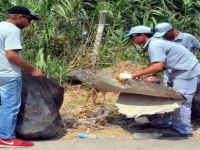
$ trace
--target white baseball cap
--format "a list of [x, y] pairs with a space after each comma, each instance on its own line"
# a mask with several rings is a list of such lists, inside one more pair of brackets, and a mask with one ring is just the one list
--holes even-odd
[[166, 22], [162, 22], [164, 23], [160, 23], [155, 26], [155, 32], [154, 37], [160, 37], [164, 36], [167, 32], [173, 28], [171, 24]]
[[146, 26], [141, 25], [133, 27], [132, 27], [128, 34], [123, 37], [129, 37], [129, 36], [138, 34], [143, 33], [152, 33], [151, 28], [150, 28]]

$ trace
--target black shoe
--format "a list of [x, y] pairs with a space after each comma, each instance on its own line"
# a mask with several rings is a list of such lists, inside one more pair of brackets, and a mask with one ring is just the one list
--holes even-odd
[[163, 138], [164, 137], [177, 137], [188, 138], [194, 136], [191, 134], [182, 134], [177, 131], [173, 129], [168, 129], [164, 130], [160, 132]]

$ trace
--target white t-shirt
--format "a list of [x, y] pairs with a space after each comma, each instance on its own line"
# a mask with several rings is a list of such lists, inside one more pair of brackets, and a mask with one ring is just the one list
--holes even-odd
[[21, 68], [10, 62], [8, 60], [5, 55], [5, 52], [8, 50], [15, 50], [19, 53], [20, 52], [16, 50], [22, 50], [22, 43], [21, 30], [15, 25], [11, 23], [5, 21], [1, 21], [3, 22], [0, 22], [0, 77], [21, 77]]

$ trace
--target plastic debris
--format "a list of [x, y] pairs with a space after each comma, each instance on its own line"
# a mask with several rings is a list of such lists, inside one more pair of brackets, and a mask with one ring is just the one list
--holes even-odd
[[82, 132], [80, 133], [79, 133], [78, 137], [80, 138], [84, 138], [97, 139], [97, 136], [94, 134], [89, 134]]

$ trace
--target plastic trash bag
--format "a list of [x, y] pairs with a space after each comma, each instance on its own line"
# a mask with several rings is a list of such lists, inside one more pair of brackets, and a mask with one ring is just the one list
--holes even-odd
[[41, 78], [34, 77], [26, 73], [23, 73], [22, 100], [22, 102], [19, 115], [18, 116], [18, 120], [16, 128], [16, 131], [17, 135], [23, 138], [29, 139], [44, 138], [51, 138], [56, 136], [61, 130], [63, 126], [61, 117], [59, 113], [59, 110], [63, 102], [64, 90], [64, 88], [62, 87], [57, 83], [53, 80], [45, 77], [40, 79]]
[[193, 100], [192, 111], [192, 116], [198, 118], [200, 117], [200, 84], [199, 82], [197, 89]]

